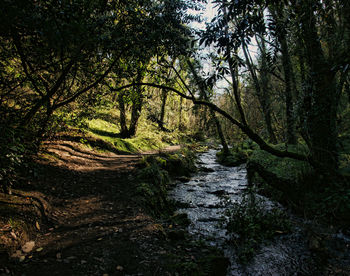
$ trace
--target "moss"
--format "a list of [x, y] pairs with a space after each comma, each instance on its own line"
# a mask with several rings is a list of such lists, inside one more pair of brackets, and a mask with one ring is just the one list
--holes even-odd
[[230, 149], [229, 154], [226, 154], [222, 151], [218, 152], [217, 155], [217, 161], [221, 164], [227, 166], [238, 166], [242, 164], [247, 162], [248, 158], [251, 156], [255, 149], [257, 149], [257, 145], [250, 140], [247, 140], [235, 145]]
[[[291, 207], [297, 212], [311, 218], [316, 219], [320, 222], [342, 225], [346, 227], [350, 224], [350, 182], [346, 175], [346, 168], [341, 168], [340, 175], [336, 175], [320, 174], [315, 172], [311, 166], [307, 162], [286, 158], [279, 158], [261, 150], [255, 150], [251, 156], [247, 165], [249, 182], [259, 187], [259, 193], [272, 197], [283, 203], [287, 203]], [[288, 150], [307, 154], [307, 147], [303, 145], [289, 146]], [[281, 150], [285, 149], [285, 145], [278, 145], [275, 147]]]
[[137, 189], [137, 193], [140, 198], [143, 205], [151, 214], [158, 217], [171, 214], [174, 210], [174, 208], [170, 201], [168, 201], [167, 197], [167, 193], [169, 181], [169, 177], [167, 172], [162, 168], [158, 162], [156, 157], [151, 156], [146, 158], [145, 158], [142, 165], [143, 167], [139, 172], [137, 177], [139, 182], [140, 182]]
[[166, 158], [166, 161], [164, 169], [168, 171], [171, 176], [190, 176], [191, 174], [192, 173], [196, 171], [196, 167], [194, 161], [195, 161], [195, 157], [188, 151], [183, 151], [180, 153], [170, 154], [162, 158]]
[[169, 200], [167, 196], [170, 180], [170, 176], [188, 175], [195, 170], [194, 159], [194, 154], [187, 150], [185, 150], [180, 153], [173, 154], [163, 153], [159, 156], [150, 156], [144, 157], [140, 165], [141, 167], [137, 178], [140, 183], [137, 191], [143, 204], [149, 212], [156, 216], [163, 216], [168, 217], [172, 215], [175, 210], [175, 203]]
[[[256, 150], [249, 156], [249, 162], [256, 163], [260, 164], [267, 170], [276, 175], [278, 178], [283, 179], [290, 181], [297, 182], [306, 175], [310, 174], [312, 171], [312, 169], [308, 162], [287, 158], [283, 158], [277, 157], [265, 151], [261, 150]], [[302, 145], [289, 145], [288, 148], [289, 151], [303, 153], [307, 153], [307, 147]], [[284, 144], [279, 145], [275, 145], [276, 149], [282, 150], [286, 149]]]

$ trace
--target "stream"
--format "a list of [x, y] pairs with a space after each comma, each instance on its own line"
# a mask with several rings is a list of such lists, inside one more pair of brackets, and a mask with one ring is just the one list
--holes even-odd
[[[216, 150], [210, 149], [209, 151], [199, 155], [198, 164], [201, 169], [186, 183], [178, 182], [174, 189], [170, 193], [170, 197], [181, 203], [182, 206], [187, 206], [178, 210], [178, 213], [186, 213], [191, 221], [188, 229], [190, 233], [196, 238], [204, 240], [211, 245], [221, 249], [230, 262], [230, 266], [227, 271], [227, 276], [250, 275], [309, 275], [310, 271], [310, 266], [311, 253], [309, 249], [308, 240], [304, 231], [297, 226], [294, 227], [292, 232], [288, 234], [278, 236], [272, 241], [262, 245], [251, 262], [244, 266], [239, 264], [234, 250], [230, 244], [229, 239], [225, 229], [225, 213], [234, 203], [242, 200], [244, 190], [247, 188], [246, 170], [245, 165], [234, 167], [226, 167], [221, 165], [216, 162]], [[266, 198], [256, 195], [262, 200], [267, 209], [277, 205]]]

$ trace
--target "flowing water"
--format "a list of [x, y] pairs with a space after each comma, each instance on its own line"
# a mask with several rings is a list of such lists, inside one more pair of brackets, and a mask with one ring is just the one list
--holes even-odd
[[[180, 204], [187, 207], [178, 210], [179, 213], [186, 213], [191, 221], [188, 229], [191, 234], [199, 239], [204, 239], [210, 244], [223, 250], [226, 256], [230, 261], [230, 265], [227, 276], [246, 275], [307, 275], [310, 267], [310, 254], [307, 239], [304, 232], [300, 228], [296, 227], [291, 234], [279, 236], [274, 240], [261, 247], [252, 261], [248, 265], [243, 266], [238, 263], [236, 257], [233, 247], [231, 246], [224, 226], [225, 222], [225, 211], [231, 208], [233, 203], [242, 201], [243, 191], [247, 188], [246, 170], [245, 165], [234, 167], [226, 167], [221, 165], [216, 162], [216, 150], [208, 150], [208, 152], [200, 154], [198, 164], [202, 168], [200, 172], [193, 176], [189, 182], [183, 183], [179, 182], [171, 192], [170, 197], [184, 204]], [[267, 209], [276, 204], [263, 197], [259, 197], [263, 200]]]

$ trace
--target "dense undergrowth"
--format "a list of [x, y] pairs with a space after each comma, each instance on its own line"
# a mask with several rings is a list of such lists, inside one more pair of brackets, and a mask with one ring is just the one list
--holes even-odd
[[160, 217], [161, 216], [171, 216], [175, 210], [174, 202], [170, 201], [167, 195], [169, 188], [171, 177], [188, 176], [197, 170], [194, 163], [195, 159], [195, 155], [190, 151], [184, 148], [181, 152], [169, 154], [163, 153], [159, 156], [149, 156], [144, 158], [140, 165], [141, 169], [139, 170], [137, 178], [140, 183], [137, 192], [139, 197], [143, 205], [152, 215]]
[[[297, 212], [311, 219], [315, 219], [323, 223], [340, 225], [344, 228], [350, 224], [350, 189], [348, 173], [350, 166], [348, 155], [348, 139], [341, 139], [341, 149], [339, 158], [340, 162], [339, 174], [333, 176], [327, 172], [316, 171], [308, 162], [295, 160], [290, 158], [279, 158], [258, 148], [256, 144], [246, 141], [233, 147], [229, 156], [224, 156], [221, 151], [218, 155], [218, 161], [225, 165], [234, 165], [247, 162], [248, 176], [249, 183], [257, 188], [258, 193], [272, 198], [289, 206]], [[307, 154], [307, 146], [298, 144], [300, 145], [288, 145], [289, 151]], [[286, 149], [285, 143], [273, 146], [280, 150]]]

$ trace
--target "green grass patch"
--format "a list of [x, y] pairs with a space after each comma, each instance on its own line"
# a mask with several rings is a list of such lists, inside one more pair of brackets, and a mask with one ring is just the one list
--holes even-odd
[[118, 123], [118, 119], [112, 111], [102, 110], [98, 110], [93, 117], [89, 116], [84, 117], [77, 120], [67, 120], [68, 124], [73, 127], [77, 127], [85, 133], [86, 138], [81, 142], [87, 146], [91, 146], [92, 148], [96, 148], [96, 143], [90, 143], [90, 137], [94, 140], [99, 140], [104, 141], [105, 146], [102, 145], [97, 147], [98, 150], [103, 150], [126, 153], [134, 153], [153, 150], [160, 150], [170, 145], [179, 144], [184, 135], [176, 132], [165, 132], [161, 131], [154, 125], [141, 118], [139, 122], [139, 126], [135, 137], [127, 139], [123, 139], [119, 137], [120, 128]]

